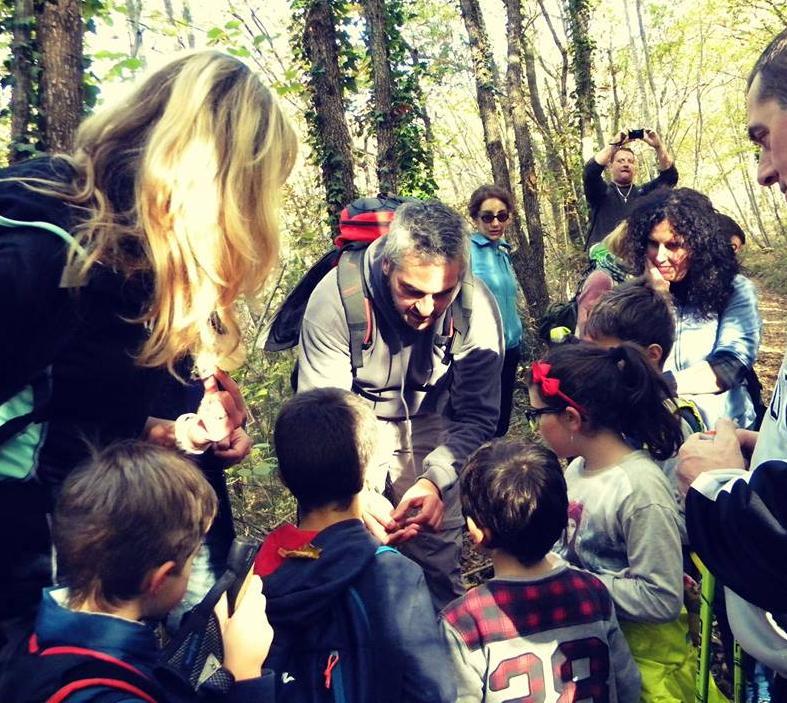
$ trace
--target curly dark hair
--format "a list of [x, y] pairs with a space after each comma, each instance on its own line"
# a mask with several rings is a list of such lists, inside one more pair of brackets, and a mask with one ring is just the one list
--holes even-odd
[[645, 273], [649, 238], [655, 226], [667, 219], [675, 232], [681, 236], [690, 258], [688, 273], [682, 281], [672, 284], [669, 291], [678, 303], [694, 308], [701, 317], [708, 318], [723, 311], [733, 291], [733, 281], [739, 269], [738, 264], [727, 233], [720, 230], [716, 211], [708, 197], [690, 188], [660, 189], [641, 200], [628, 218], [627, 246], [630, 258], [636, 272]]

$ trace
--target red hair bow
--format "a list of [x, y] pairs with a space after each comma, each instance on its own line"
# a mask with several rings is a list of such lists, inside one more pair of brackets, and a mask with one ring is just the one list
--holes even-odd
[[574, 408], [584, 414], [584, 410], [581, 405], [577, 403], [560, 390], [560, 380], [549, 376], [551, 365], [543, 361], [535, 361], [531, 367], [531, 374], [533, 383], [538, 385], [542, 396], [546, 398], [551, 397], [557, 397], [565, 401], [569, 406]]

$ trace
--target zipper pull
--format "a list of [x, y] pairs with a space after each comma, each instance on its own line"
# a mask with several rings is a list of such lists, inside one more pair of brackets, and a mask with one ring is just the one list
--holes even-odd
[[333, 650], [329, 655], [324, 673], [325, 685], [325, 689], [331, 689], [331, 684], [332, 672], [335, 667], [339, 662], [339, 656], [337, 651]]

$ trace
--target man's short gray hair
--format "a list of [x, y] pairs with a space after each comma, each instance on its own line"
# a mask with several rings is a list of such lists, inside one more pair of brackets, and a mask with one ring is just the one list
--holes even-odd
[[469, 258], [469, 228], [463, 217], [453, 209], [437, 201], [427, 202], [406, 202], [396, 210], [383, 246], [383, 257], [398, 267], [406, 255], [410, 254], [427, 261], [436, 260], [459, 261], [464, 269], [467, 265]]

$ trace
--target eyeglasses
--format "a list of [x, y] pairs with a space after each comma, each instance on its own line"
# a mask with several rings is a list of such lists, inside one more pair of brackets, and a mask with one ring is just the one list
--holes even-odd
[[480, 218], [484, 223], [489, 224], [493, 222], [496, 218], [501, 224], [508, 220], [510, 216], [507, 211], [501, 211], [495, 214], [489, 212], [481, 213]]
[[542, 415], [549, 414], [558, 414], [564, 411], [566, 408], [541, 407], [543, 408], [529, 408], [524, 410], [525, 417], [530, 424], [535, 424]]

